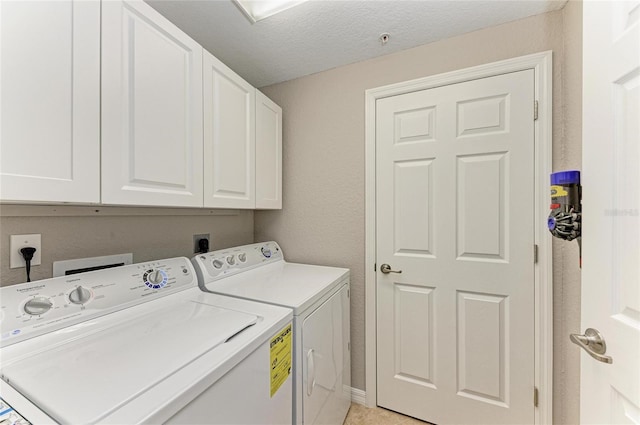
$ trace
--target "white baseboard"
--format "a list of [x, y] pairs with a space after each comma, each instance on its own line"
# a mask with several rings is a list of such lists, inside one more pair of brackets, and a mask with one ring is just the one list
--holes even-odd
[[366, 401], [366, 394], [364, 390], [357, 389], [352, 387], [351, 390], [351, 399], [353, 403], [362, 404], [360, 405], [365, 405]]

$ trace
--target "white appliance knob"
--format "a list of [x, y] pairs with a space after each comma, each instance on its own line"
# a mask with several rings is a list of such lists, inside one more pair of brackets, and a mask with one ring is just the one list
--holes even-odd
[[234, 265], [235, 263], [235, 256], [233, 255], [231, 255], [226, 257], [226, 260], [229, 265]]
[[45, 297], [36, 297], [26, 302], [24, 306], [24, 310], [27, 314], [32, 315], [41, 315], [45, 313], [50, 310], [53, 306], [53, 304], [49, 298]]
[[246, 262], [246, 253], [242, 253], [238, 254], [238, 260], [243, 263]]
[[81, 286], [79, 286], [72, 290], [69, 295], [69, 299], [72, 303], [77, 304], [83, 304], [90, 300], [91, 296], [91, 292], [87, 289]]
[[272, 256], [272, 252], [270, 248], [267, 246], [265, 246], [261, 248], [261, 251], [263, 255], [265, 258], [269, 258]]
[[163, 273], [159, 270], [153, 270], [147, 275], [147, 279], [149, 283], [154, 284], [159, 284], [163, 282], [164, 278]]
[[214, 259], [212, 263], [213, 267], [217, 269], [221, 269], [223, 266], [223, 262], [220, 260], [218, 259]]

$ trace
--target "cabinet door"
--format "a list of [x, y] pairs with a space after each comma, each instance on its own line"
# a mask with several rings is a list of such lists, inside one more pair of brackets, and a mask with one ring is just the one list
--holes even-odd
[[262, 93], [256, 89], [256, 205], [256, 209], [282, 209], [282, 109]]
[[255, 207], [255, 88], [245, 81], [212, 55], [205, 51], [204, 58], [204, 206], [209, 207], [244, 208], [251, 209]]
[[100, 3], [96, 1], [0, 1], [0, 90], [1, 94], [0, 119], [0, 199], [7, 201], [70, 202], [89, 203], [99, 202], [100, 96]]
[[108, 204], [152, 205], [202, 207], [202, 47], [145, 3], [141, 1], [112, 1], [102, 2], [102, 202]]

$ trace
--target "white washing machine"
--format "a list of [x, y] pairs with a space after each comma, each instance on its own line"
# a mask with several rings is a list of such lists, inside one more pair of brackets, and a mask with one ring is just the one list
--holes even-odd
[[111, 424], [166, 423], [253, 424], [292, 424], [292, 313], [290, 309], [205, 293], [198, 288], [195, 271], [188, 258], [174, 258], [4, 287], [0, 288], [0, 377], [0, 423], [24, 423]]
[[294, 417], [297, 424], [312, 425], [328, 424], [335, 425], [343, 423], [351, 403], [351, 388], [349, 274], [349, 269], [290, 263], [284, 261], [283, 252], [275, 241], [236, 247], [198, 255], [192, 259], [202, 288], [207, 291], [290, 308], [294, 310]]

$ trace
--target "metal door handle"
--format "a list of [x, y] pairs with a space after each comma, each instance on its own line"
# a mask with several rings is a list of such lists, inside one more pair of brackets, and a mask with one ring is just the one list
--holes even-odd
[[576, 334], [570, 334], [570, 340], [575, 344], [579, 346], [587, 352], [590, 356], [599, 361], [604, 363], [611, 364], [613, 363], [612, 357], [603, 355], [606, 353], [606, 342], [598, 330], [591, 328], [587, 328], [584, 335]]
[[391, 269], [391, 266], [388, 264], [382, 264], [380, 267], [380, 271], [385, 274], [392, 273], [398, 273], [398, 274], [402, 273], [402, 270], [398, 270], [396, 271]]

